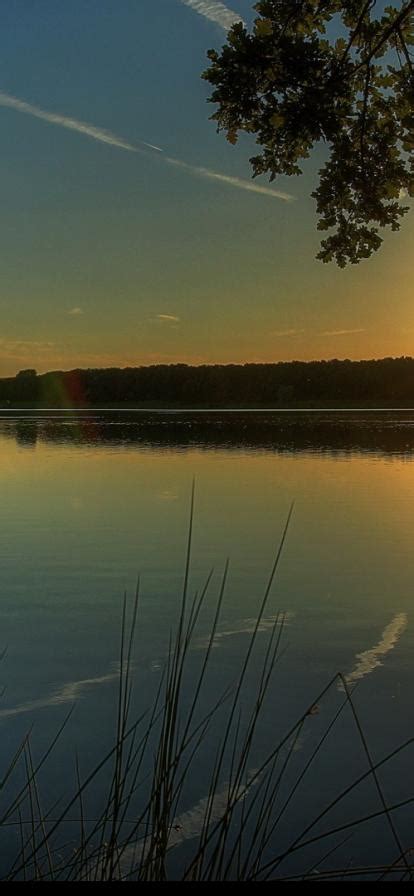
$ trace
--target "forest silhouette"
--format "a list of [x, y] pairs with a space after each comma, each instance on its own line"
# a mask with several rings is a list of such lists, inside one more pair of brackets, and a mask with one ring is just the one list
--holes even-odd
[[133, 406], [147, 408], [223, 408], [378, 407], [414, 407], [414, 359], [409, 357], [357, 361], [345, 360], [280, 362], [275, 364], [213, 365], [190, 366], [183, 364], [62, 371], [55, 371], [39, 375], [32, 369], [21, 371], [14, 377], [0, 379], [0, 404], [3, 408], [25, 406], [72, 408]]

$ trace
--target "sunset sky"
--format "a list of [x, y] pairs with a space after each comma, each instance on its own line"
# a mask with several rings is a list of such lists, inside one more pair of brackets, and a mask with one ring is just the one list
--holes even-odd
[[[414, 215], [405, 218], [400, 234], [387, 234], [382, 250], [372, 259], [343, 271], [314, 260], [319, 243], [312, 190], [322, 155], [318, 150], [300, 179], [281, 179], [270, 186], [265, 178], [251, 182], [249, 160], [254, 144], [245, 138], [231, 148], [209, 119], [208, 85], [200, 79], [208, 48], [221, 46], [232, 17], [227, 8], [213, 0], [86, 0], [57, 3], [53, 0], [10, 0], [3, 8], [0, 48], [1, 307], [0, 375], [10, 375], [27, 365], [40, 371], [78, 367], [139, 365], [163, 362], [210, 363], [414, 355], [413, 255]], [[250, 24], [253, 19], [250, 0], [231, 0], [231, 9]]]

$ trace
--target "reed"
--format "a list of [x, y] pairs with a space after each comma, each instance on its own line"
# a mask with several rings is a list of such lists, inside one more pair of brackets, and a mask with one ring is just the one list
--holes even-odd
[[[280, 655], [285, 622], [284, 613], [276, 615], [256, 676], [256, 692], [247, 712], [243, 709], [244, 692], [290, 523], [290, 510], [236, 683], [217, 695], [214, 705], [207, 705], [204, 692], [226, 591], [228, 562], [224, 569], [209, 634], [196, 677], [189, 686], [188, 663], [198, 621], [212, 582], [211, 572], [199, 594], [191, 595], [189, 586], [194, 508], [193, 489], [182, 595], [176, 630], [171, 635], [167, 659], [153, 703], [138, 719], [131, 718], [134, 681], [133, 649], [140, 603], [139, 582], [131, 608], [124, 598], [121, 627], [119, 680], [114, 746], [84, 779], [76, 756], [76, 786], [67, 802], [44, 807], [38, 778], [58, 740], [64, 738], [70, 719], [70, 712], [41, 760], [35, 763], [29, 734], [9, 762], [0, 785], [4, 805], [0, 818], [1, 834], [16, 831], [17, 851], [2, 879], [13, 881], [148, 881], [391, 880], [412, 880], [413, 865], [396, 823], [396, 812], [414, 804], [414, 795], [392, 803], [386, 798], [381, 781], [382, 771], [414, 744], [413, 737], [377, 761], [372, 757], [353, 693], [340, 672], [307, 704], [298, 718], [269, 748], [267, 755], [257, 763], [257, 736]], [[283, 823], [295, 801], [300, 803], [302, 784], [311, 777], [334, 728], [347, 711], [365, 758], [365, 770], [315, 809], [299, 829], [281, 834]], [[208, 790], [199, 805], [197, 832], [183, 844], [181, 831], [188, 784], [197, 772], [201, 748], [213, 731], [217, 747], [211, 761]], [[386, 823], [394, 860], [353, 864], [350, 846], [360, 829], [381, 819]], [[335, 693], [335, 710], [309, 751], [301, 751], [300, 769], [295, 762], [301, 737], [314, 720], [316, 708]], [[355, 796], [371, 781], [376, 793], [377, 805], [371, 812], [358, 808], [353, 818], [339, 816], [348, 797]], [[97, 818], [88, 817], [87, 795], [105, 775], [107, 791]], [[66, 833], [75, 820], [77, 827], [76, 842]], [[10, 798], [14, 779], [19, 782]]]

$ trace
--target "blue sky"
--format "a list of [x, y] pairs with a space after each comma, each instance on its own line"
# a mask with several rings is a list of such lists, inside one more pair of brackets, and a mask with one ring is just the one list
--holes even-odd
[[[210, 6], [197, 0], [73, 0], [67, 4], [39, 0], [7, 0], [2, 18], [0, 91], [49, 114], [85, 122], [139, 148], [142, 140], [160, 147], [164, 151], [133, 152], [0, 104], [0, 151], [2, 272], [0, 298], [0, 374], [10, 374], [27, 365], [43, 369], [178, 361], [195, 362], [273, 361], [295, 357], [359, 357], [412, 353], [414, 325], [410, 252], [412, 223], [406, 219], [401, 234], [389, 236], [379, 256], [346, 272], [314, 261], [318, 245], [313, 201], [309, 198], [319, 159], [312, 159], [303, 178], [278, 182], [273, 188], [293, 195], [294, 202], [250, 192], [235, 183], [212, 179], [188, 167], [208, 169], [228, 178], [249, 180], [250, 141], [243, 140], [233, 149], [209, 120], [208, 85], [200, 79], [209, 47], [223, 44], [226, 32], [190, 6]], [[249, 23], [253, 17], [250, 2], [237, 0], [229, 5]], [[167, 159], [180, 160], [186, 167], [173, 166]]]

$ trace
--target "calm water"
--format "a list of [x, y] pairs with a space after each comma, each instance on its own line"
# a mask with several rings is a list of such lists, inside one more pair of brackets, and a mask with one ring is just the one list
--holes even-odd
[[[273, 617], [279, 609], [287, 612], [279, 661], [257, 748], [258, 762], [340, 669], [356, 687], [355, 699], [374, 761], [414, 734], [412, 608], [414, 584], [414, 412], [280, 414], [272, 413], [104, 414], [7, 414], [0, 420], [1, 533], [1, 648], [8, 648], [0, 669], [4, 691], [0, 711], [2, 764], [32, 725], [35, 754], [40, 755], [75, 702], [75, 711], [44, 775], [45, 802], [51, 802], [71, 777], [77, 749], [85, 773], [112, 742], [114, 732], [121, 607], [125, 590], [132, 598], [138, 574], [141, 578], [141, 604], [134, 661], [135, 711], [150, 703], [162, 673], [182, 586], [192, 479], [197, 482], [190, 592], [201, 588], [212, 567], [214, 572], [189, 659], [190, 677], [202, 654], [226, 557], [230, 557], [230, 573], [212, 661], [206, 705], [236, 677], [292, 501], [295, 509], [253, 660], [253, 676], [266, 646]], [[328, 800], [339, 780], [347, 782], [367, 766], [349, 709], [342, 714], [297, 799], [293, 799], [284, 839]], [[299, 766], [344, 696], [335, 687], [302, 733], [291, 760]], [[412, 751], [385, 767], [382, 779], [388, 798], [396, 803], [413, 795]], [[375, 863], [397, 851], [382, 823], [363, 826], [362, 839], [351, 846], [356, 865], [368, 847]], [[357, 799], [335, 811], [336, 824], [378, 810], [378, 798], [373, 787], [361, 790]], [[204, 756], [185, 797], [188, 810], [205, 796], [207, 772]], [[411, 806], [395, 814], [405, 846], [410, 847]], [[246, 683], [246, 703], [253, 695], [253, 681]], [[183, 850], [195, 831], [183, 831]]]

